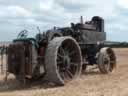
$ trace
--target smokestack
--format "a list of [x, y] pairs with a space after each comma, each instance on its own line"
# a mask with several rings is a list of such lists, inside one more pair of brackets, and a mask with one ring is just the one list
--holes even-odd
[[84, 24], [83, 21], [83, 16], [81, 16], [80, 19], [80, 23], [83, 24]]

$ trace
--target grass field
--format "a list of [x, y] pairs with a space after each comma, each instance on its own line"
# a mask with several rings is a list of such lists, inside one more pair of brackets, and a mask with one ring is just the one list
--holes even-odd
[[[97, 69], [95, 70], [91, 70], [89, 67], [86, 73], [80, 76], [81, 77], [77, 79], [70, 82], [63, 87], [54, 87], [50, 85], [43, 82], [37, 83], [37, 82], [30, 87], [26, 88], [21, 88], [21, 87], [16, 80], [12, 78], [10, 79], [6, 82], [3, 81], [3, 76], [1, 76], [0, 81], [0, 96], [128, 96], [128, 49], [123, 49], [114, 49], [116, 53], [117, 57], [117, 66], [116, 70], [112, 73], [107, 75], [102, 75]], [[11, 77], [13, 77], [12, 75]]]

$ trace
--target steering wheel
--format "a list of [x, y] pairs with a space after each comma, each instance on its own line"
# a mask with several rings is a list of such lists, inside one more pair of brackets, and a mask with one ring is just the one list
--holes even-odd
[[28, 31], [27, 30], [23, 30], [18, 34], [17, 38], [26, 38], [28, 35]]

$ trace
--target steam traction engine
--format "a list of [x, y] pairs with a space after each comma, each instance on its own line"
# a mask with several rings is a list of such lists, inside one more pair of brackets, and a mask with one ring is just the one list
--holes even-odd
[[106, 74], [112, 72], [116, 65], [116, 57], [114, 52], [111, 48], [107, 47], [104, 47], [104, 42], [106, 39], [106, 35], [104, 31], [104, 21], [101, 17], [97, 16], [94, 16], [91, 21], [86, 22], [84, 23], [81, 16], [81, 22], [76, 24], [72, 23], [71, 22], [71, 27], [57, 28], [52, 29], [42, 33], [37, 34], [35, 38], [27, 38], [26, 35], [27, 31], [26, 30], [22, 31], [19, 35], [19, 38], [15, 39], [12, 44], [11, 43], [8, 49], [8, 71], [9, 73], [13, 73], [16, 77], [16, 79], [22, 82], [23, 81], [37, 79], [37, 80], [42, 79], [44, 79], [59, 85], [63, 85], [67, 82], [79, 76], [81, 72], [85, 70], [87, 65], [97, 65], [101, 73]]

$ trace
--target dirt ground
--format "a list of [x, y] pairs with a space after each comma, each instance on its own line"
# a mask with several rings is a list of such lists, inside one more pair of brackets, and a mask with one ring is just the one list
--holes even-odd
[[117, 57], [117, 67], [115, 71], [110, 74], [106, 75], [102, 75], [97, 69], [93, 70], [89, 68], [88, 69], [86, 73], [80, 76], [81, 77], [77, 79], [70, 82], [64, 86], [62, 87], [54, 87], [48, 84], [42, 82], [31, 85], [31, 87], [29, 87], [21, 88], [21, 84], [20, 86], [14, 79], [10, 79], [6, 82], [3, 81], [3, 76], [1, 76], [0, 83], [0, 96], [128, 96], [128, 49], [114, 49], [116, 53]]

